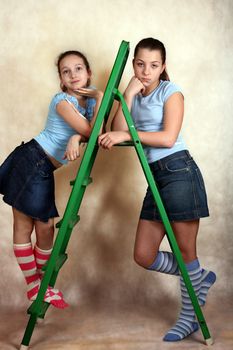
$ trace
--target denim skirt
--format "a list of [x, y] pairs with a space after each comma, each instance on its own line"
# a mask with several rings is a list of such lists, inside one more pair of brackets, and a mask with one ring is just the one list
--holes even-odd
[[[152, 172], [166, 212], [170, 221], [189, 221], [209, 216], [206, 192], [203, 177], [197, 165], [187, 150], [177, 152], [151, 164], [150, 167]], [[161, 217], [160, 215], [152, 193], [149, 187], [148, 187], [146, 195], [144, 199], [140, 217], [142, 219], [153, 221], [161, 221]]]
[[40, 145], [33, 139], [32, 140], [19, 146], [11, 153], [0, 167], [0, 193], [3, 194], [3, 199], [6, 203], [20, 211], [26, 215], [38, 220], [45, 222], [50, 218], [59, 216], [55, 203], [55, 194], [54, 177], [53, 173], [56, 168], [53, 165]]

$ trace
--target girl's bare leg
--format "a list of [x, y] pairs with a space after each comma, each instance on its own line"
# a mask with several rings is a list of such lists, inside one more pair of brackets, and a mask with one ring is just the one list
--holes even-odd
[[197, 237], [199, 226], [199, 220], [192, 220], [194, 221], [180, 222], [176, 222], [172, 223], [172, 227], [178, 244], [180, 250], [185, 263], [188, 263], [196, 259], [197, 259], [197, 254], [196, 247]]
[[41, 279], [44, 273], [43, 268], [49, 259], [52, 251], [53, 242], [54, 234], [54, 221], [53, 219], [49, 219], [47, 223], [39, 221], [35, 221], [36, 243], [34, 249], [34, 253], [36, 261], [37, 269], [40, 276]]
[[137, 263], [142, 266], [146, 268], [150, 266], [154, 261], [157, 255], [159, 247], [163, 238], [164, 238], [165, 232], [163, 224], [159, 222], [151, 221], [140, 219], [138, 225], [137, 229], [136, 236], [134, 251], [134, 258]]
[[47, 221], [49, 222], [44, 222], [37, 220], [36, 219], [35, 223], [36, 243], [38, 247], [39, 247], [42, 249], [47, 250], [51, 249], [53, 245], [54, 233], [54, 219], [52, 218]]
[[31, 235], [33, 231], [34, 225], [34, 220], [30, 217], [27, 216], [21, 212], [14, 208], [12, 208], [13, 212], [13, 221], [14, 219], [13, 228], [13, 242], [16, 244], [22, 244], [26, 243], [31, 242]]

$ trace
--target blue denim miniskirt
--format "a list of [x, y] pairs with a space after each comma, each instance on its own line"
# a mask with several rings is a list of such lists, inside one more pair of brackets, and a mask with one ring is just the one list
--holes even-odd
[[3, 199], [6, 203], [20, 211], [26, 215], [38, 220], [46, 222], [50, 218], [59, 216], [55, 203], [54, 177], [53, 173], [56, 168], [55, 168], [42, 148], [33, 138], [32, 140], [17, 147], [15, 149], [8, 157], [0, 167], [0, 193], [4, 195]]
[[[152, 172], [166, 212], [170, 221], [187, 221], [209, 216], [209, 212], [208, 208], [207, 199], [204, 182], [202, 175], [197, 165], [187, 150], [179, 151], [153, 163], [149, 164]], [[161, 217], [155, 203], [153, 195], [149, 187], [148, 187], [146, 195], [144, 199], [140, 217], [142, 219], [153, 221], [161, 221]]]

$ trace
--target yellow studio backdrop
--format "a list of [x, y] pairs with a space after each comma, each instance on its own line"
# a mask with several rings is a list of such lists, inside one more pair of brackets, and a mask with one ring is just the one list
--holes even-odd
[[[1, 82], [0, 105], [0, 164], [16, 145], [37, 135], [44, 126], [50, 100], [59, 89], [59, 83], [55, 61], [60, 52], [71, 49], [78, 49], [88, 56], [93, 73], [92, 84], [104, 90], [121, 40], [129, 41], [131, 50], [120, 86], [122, 92], [132, 74], [132, 56], [135, 45], [140, 39], [151, 36], [163, 41], [167, 49], [167, 69], [172, 81], [181, 86], [185, 97], [185, 115], [183, 127], [183, 134], [190, 151], [201, 168], [206, 183], [211, 217], [201, 220], [198, 244], [198, 254], [201, 264], [217, 272], [218, 282], [211, 293], [213, 300], [231, 300], [233, 295], [233, 237], [232, 233], [233, 219], [233, 167], [232, 163], [233, 135], [232, 111], [233, 107], [232, 71], [233, 37], [233, 2], [229, 0], [114, 0], [91, 0], [87, 1], [73, 0], [46, 0], [36, 1], [0, 0], [0, 76]], [[177, 299], [177, 281], [169, 276], [151, 273], [140, 268], [133, 261], [133, 248], [135, 232], [142, 201], [147, 186], [134, 149], [115, 148], [110, 152], [100, 150], [92, 173], [93, 183], [86, 191], [80, 212], [81, 220], [74, 230], [68, 249], [69, 259], [60, 272], [57, 283], [71, 305], [79, 305], [86, 302], [98, 304], [107, 299], [115, 305], [128, 304], [154, 305], [165, 297], [171, 302]], [[12, 250], [12, 209], [1, 200], [0, 205], [0, 267], [1, 271], [0, 286], [0, 308], [20, 305], [26, 308], [27, 304], [25, 297], [26, 288], [22, 273], [17, 266]], [[69, 181], [74, 178], [80, 164], [79, 160], [56, 171], [56, 201], [59, 212], [62, 217], [70, 192]], [[164, 248], [169, 249], [168, 243], [164, 242]]]

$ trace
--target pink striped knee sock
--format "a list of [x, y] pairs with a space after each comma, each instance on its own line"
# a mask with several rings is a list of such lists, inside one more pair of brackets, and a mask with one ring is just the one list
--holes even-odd
[[[52, 248], [47, 250], [43, 249], [41, 249], [36, 243], [34, 249], [34, 253], [37, 269], [40, 279], [42, 279], [44, 274], [43, 268], [49, 259], [52, 251]], [[56, 289], [49, 286], [46, 292], [44, 300], [54, 305], [55, 307], [60, 308], [64, 308], [68, 306], [68, 305], [65, 301], [62, 293], [57, 289]]]
[[39, 275], [42, 279], [44, 272], [42, 269], [45, 265], [49, 259], [53, 248], [46, 250], [39, 248], [37, 244], [36, 244], [34, 248], [34, 253], [37, 269]]
[[27, 296], [29, 300], [33, 300], [36, 295], [37, 295], [40, 282], [39, 273], [38, 275], [36, 263], [33, 251], [31, 242], [28, 243], [22, 244], [14, 244], [13, 249], [14, 249], [14, 253], [21, 270], [23, 272], [27, 285]]
[[[14, 244], [14, 253], [16, 257], [18, 263], [24, 275], [27, 285], [28, 290], [27, 291], [27, 296], [30, 301], [32, 301], [36, 299], [40, 287], [41, 277], [37, 270], [37, 266], [31, 242], [24, 244]], [[58, 290], [49, 286], [45, 294], [44, 301], [49, 303], [58, 308], [64, 308], [68, 306], [63, 297], [63, 294]]]

